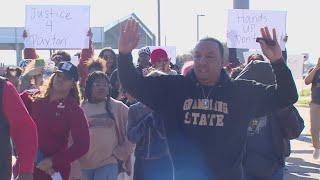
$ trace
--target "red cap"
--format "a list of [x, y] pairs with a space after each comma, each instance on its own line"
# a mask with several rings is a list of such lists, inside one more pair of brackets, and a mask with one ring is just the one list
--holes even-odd
[[38, 57], [38, 55], [36, 53], [36, 49], [34, 48], [25, 48], [24, 51], [24, 59], [37, 59]]
[[164, 49], [158, 48], [159, 49], [154, 49], [151, 54], [151, 63], [154, 64], [162, 59], [166, 61], [170, 60], [169, 59], [167, 53]]

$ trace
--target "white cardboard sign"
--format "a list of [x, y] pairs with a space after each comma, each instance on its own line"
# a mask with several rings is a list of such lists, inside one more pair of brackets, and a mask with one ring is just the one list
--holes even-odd
[[260, 28], [264, 27], [268, 27], [272, 37], [272, 29], [275, 28], [277, 33], [277, 38], [282, 50], [286, 49], [285, 48], [285, 44], [283, 39], [286, 35], [286, 17], [287, 13], [284, 11], [268, 11], [252, 10], [234, 9], [228, 11], [228, 16], [227, 39], [227, 44], [229, 48], [233, 48], [256, 49], [260, 49], [260, 45], [256, 41], [256, 37], [261, 37]]
[[80, 49], [89, 47], [89, 40], [87, 34], [90, 24], [90, 6], [56, 5], [26, 5], [25, 29], [27, 32], [28, 36], [25, 40], [25, 47], [29, 48], [46, 49]]

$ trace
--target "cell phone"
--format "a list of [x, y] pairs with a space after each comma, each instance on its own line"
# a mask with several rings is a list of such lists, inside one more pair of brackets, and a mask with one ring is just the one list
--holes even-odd
[[45, 66], [45, 62], [44, 59], [36, 59], [35, 66], [37, 67], [41, 67]]

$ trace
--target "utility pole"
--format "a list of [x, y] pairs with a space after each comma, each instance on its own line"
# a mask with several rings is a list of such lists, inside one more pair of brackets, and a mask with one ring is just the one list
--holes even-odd
[[[239, 62], [239, 61], [237, 57], [237, 53], [238, 55], [237, 50], [240, 53], [242, 53], [249, 50], [245, 49], [243, 49], [229, 48], [229, 59], [228, 59], [230, 63], [238, 64]], [[233, 9], [249, 9], [249, 1], [251, 0], [233, 0]], [[245, 59], [244, 61], [246, 61]]]
[[199, 17], [201, 17], [206, 16], [202, 14], [198, 14], [196, 15], [197, 19], [197, 41], [199, 41]]
[[158, 15], [158, 46], [161, 46], [161, 26], [159, 25], [161, 25], [160, 21], [161, 23], [160, 14], [160, 0], [157, 1]]

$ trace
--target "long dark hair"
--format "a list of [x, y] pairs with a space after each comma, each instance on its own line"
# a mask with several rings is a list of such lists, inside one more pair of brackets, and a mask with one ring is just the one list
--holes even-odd
[[97, 57], [104, 59], [105, 57], [104, 56], [104, 52], [108, 51], [111, 52], [111, 53], [113, 57], [112, 57], [115, 62], [117, 57], [117, 56], [115, 52], [110, 48], [106, 47], [108, 48], [103, 48], [99, 54], [99, 56]]
[[105, 59], [103, 60], [109, 61], [110, 59], [105, 57], [104, 54], [106, 52], [110, 52], [112, 55], [112, 62], [111, 67], [107, 67], [107, 71], [110, 73], [112, 73], [117, 67], [117, 56], [115, 52], [114, 53], [113, 49], [109, 48], [103, 48], [99, 54], [99, 56], [97, 56], [101, 59]]
[[[85, 92], [85, 100], [88, 100], [86, 101], [91, 102], [92, 100], [92, 93], [93, 83], [98, 79], [105, 79], [107, 82], [109, 86], [110, 84], [110, 83], [109, 79], [105, 73], [101, 71], [95, 71], [91, 73], [90, 73], [86, 81]], [[105, 108], [107, 112], [111, 119], [115, 119], [110, 107], [110, 98], [111, 100], [110, 93], [110, 87], [109, 89], [109, 94], [107, 96], [105, 100], [106, 104]]]
[[[46, 83], [40, 87], [40, 93], [33, 96], [32, 99], [34, 101], [35, 101], [48, 98], [50, 95], [50, 93], [53, 89], [53, 81], [56, 75], [55, 73], [53, 74], [52, 74], [47, 83]], [[80, 104], [81, 96], [79, 85], [78, 86], [77, 82], [73, 82], [73, 84], [72, 88], [71, 88], [68, 96], [70, 96], [74, 98], [77, 102], [79, 104]]]

